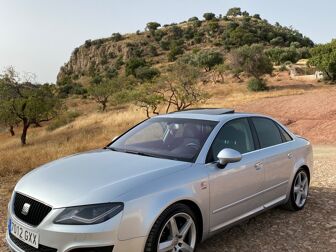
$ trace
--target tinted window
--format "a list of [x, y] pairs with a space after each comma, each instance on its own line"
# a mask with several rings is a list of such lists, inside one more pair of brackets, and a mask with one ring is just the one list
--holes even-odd
[[279, 129], [273, 121], [269, 119], [265, 118], [252, 118], [252, 120], [256, 129], [260, 143], [261, 148], [263, 148], [275, 145], [282, 143], [282, 140]]
[[254, 150], [254, 144], [253, 139], [248, 120], [244, 118], [245, 119], [239, 119], [231, 121], [225, 124], [219, 132], [214, 141], [208, 153], [207, 162], [212, 162], [217, 160], [217, 156], [220, 151], [225, 148], [230, 148], [238, 151], [243, 154]]
[[137, 126], [118, 139], [109, 146], [109, 148], [115, 151], [132, 153], [140, 155], [145, 155], [163, 158], [192, 162], [196, 158], [212, 130], [217, 124], [217, 122], [212, 121], [188, 119], [170, 118], [154, 118], [146, 121]]
[[290, 135], [279, 125], [279, 127], [281, 134], [283, 138], [283, 141], [286, 142], [291, 141], [292, 139]]

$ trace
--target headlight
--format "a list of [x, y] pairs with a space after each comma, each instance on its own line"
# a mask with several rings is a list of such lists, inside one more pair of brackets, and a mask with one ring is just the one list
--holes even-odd
[[104, 204], [101, 204], [82, 206], [66, 208], [65, 210], [58, 215], [54, 221], [55, 224], [82, 225], [88, 225], [101, 223], [106, 221], [110, 219], [122, 211], [124, 207], [124, 203], [108, 203]]

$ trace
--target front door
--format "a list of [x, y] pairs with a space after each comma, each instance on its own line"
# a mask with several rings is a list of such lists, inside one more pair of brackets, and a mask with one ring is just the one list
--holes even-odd
[[[211, 231], [215, 231], [234, 222], [262, 209], [262, 202], [260, 195], [263, 187], [264, 177], [264, 169], [260, 162], [258, 153], [250, 153], [256, 149], [248, 120], [245, 118], [240, 119], [235, 119], [225, 124], [219, 132], [210, 148], [207, 160], [207, 166], [210, 170], [209, 182], [210, 184], [210, 211]], [[229, 164], [223, 169], [217, 168], [217, 155], [223, 148], [230, 148], [239, 151], [243, 156], [241, 161]]]

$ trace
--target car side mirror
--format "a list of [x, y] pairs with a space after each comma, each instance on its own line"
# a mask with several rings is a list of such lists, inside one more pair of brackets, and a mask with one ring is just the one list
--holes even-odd
[[218, 165], [219, 168], [223, 169], [229, 163], [239, 162], [242, 158], [242, 157], [241, 153], [235, 150], [228, 148], [224, 148], [226, 149], [221, 150], [217, 156], [218, 160], [219, 160]]
[[120, 136], [116, 136], [112, 139], [112, 143], [113, 142]]

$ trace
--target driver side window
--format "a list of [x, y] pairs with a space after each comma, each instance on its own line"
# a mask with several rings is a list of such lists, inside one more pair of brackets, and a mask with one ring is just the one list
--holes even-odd
[[237, 119], [230, 121], [224, 125], [217, 135], [213, 142], [208, 154], [207, 159], [207, 163], [212, 162], [218, 160], [217, 156], [220, 151], [225, 148], [230, 148], [240, 152], [242, 154], [255, 150], [252, 133], [247, 119], [243, 118], [241, 119]]

